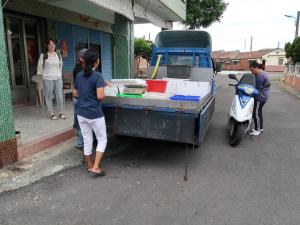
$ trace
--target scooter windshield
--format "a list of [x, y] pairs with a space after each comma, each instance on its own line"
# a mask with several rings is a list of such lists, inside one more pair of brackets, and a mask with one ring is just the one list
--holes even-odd
[[241, 78], [239, 82], [239, 84], [246, 84], [250, 85], [255, 86], [255, 77], [254, 75], [250, 73], [245, 73], [247, 74], [244, 74]]
[[254, 86], [247, 84], [239, 84], [237, 88], [238, 88], [238, 90], [243, 92], [245, 94], [250, 96], [255, 95], [259, 94], [258, 93], [258, 91], [255, 87], [254, 89]]

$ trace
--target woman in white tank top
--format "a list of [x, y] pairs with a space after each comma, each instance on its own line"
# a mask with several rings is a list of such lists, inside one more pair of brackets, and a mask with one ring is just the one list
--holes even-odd
[[[40, 55], [38, 66], [37, 74], [42, 76], [43, 80], [44, 90], [44, 94], [45, 100], [49, 114], [51, 120], [56, 120], [59, 118], [66, 119], [66, 117], [64, 114], [63, 92], [62, 69], [62, 62], [61, 55], [56, 50], [56, 45], [54, 39], [49, 39], [46, 44], [47, 44], [47, 52]], [[55, 98], [57, 106], [57, 111], [55, 114], [53, 104], [54, 96], [55, 94]]]

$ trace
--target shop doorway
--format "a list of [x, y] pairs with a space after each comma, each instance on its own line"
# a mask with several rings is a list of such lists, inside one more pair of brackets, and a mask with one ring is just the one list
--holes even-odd
[[35, 85], [31, 80], [32, 76], [36, 74], [37, 70], [37, 65], [40, 52], [42, 52], [41, 38], [43, 35], [42, 24], [38, 20], [34, 19], [4, 14], [4, 21], [6, 37], [6, 42], [8, 53], [8, 57], [10, 77], [10, 81], [12, 92], [12, 96], [13, 104], [25, 104], [29, 103], [35, 99], [36, 94]]

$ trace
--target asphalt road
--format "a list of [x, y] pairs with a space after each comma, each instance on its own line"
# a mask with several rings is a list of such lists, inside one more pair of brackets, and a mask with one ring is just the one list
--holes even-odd
[[254, 139], [246, 138], [241, 145], [235, 148], [230, 147], [227, 142], [226, 118], [233, 95], [233, 90], [226, 85], [228, 81], [224, 76], [220, 76], [215, 113], [204, 144], [198, 149], [190, 154], [189, 173], [189, 178], [187, 182], [183, 182], [185, 145], [151, 141], [139, 141], [132, 147], [110, 158], [105, 159], [104, 166], [107, 172], [107, 176], [103, 178], [93, 178], [80, 166], [66, 170], [26, 187], [0, 196], [0, 224], [36, 225], [51, 224], [85, 224], [89, 225], [100, 224], [137, 225], [211, 225], [300, 225], [300, 100], [286, 92], [276, 84], [272, 85], [271, 98], [265, 108], [265, 133], [261, 136]]

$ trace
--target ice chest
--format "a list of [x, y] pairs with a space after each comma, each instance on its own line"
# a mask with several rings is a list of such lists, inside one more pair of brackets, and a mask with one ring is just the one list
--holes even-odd
[[174, 95], [196, 96], [200, 96], [203, 97], [210, 93], [211, 89], [210, 83], [209, 82], [191, 81], [187, 80], [171, 79], [173, 80], [168, 80], [167, 88], [166, 92], [169, 94]]

